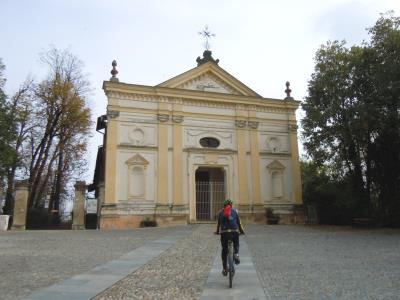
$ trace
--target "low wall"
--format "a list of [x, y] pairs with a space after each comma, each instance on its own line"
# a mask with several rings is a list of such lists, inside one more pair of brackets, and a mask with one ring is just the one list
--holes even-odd
[[[100, 222], [100, 229], [128, 229], [139, 228], [142, 221], [147, 220], [154, 220], [154, 215], [107, 215], [101, 217]], [[186, 215], [158, 215], [155, 219], [157, 223], [157, 226], [163, 227], [180, 225], [184, 225], [188, 224], [188, 220]]]
[[[154, 214], [121, 214], [108, 212], [107, 214], [103, 214], [100, 219], [100, 229], [126, 229], [139, 228], [142, 220], [154, 220], [157, 222], [157, 226], [163, 227], [190, 224], [189, 215], [185, 213], [159, 213], [155, 215]], [[305, 215], [302, 209], [292, 209], [292, 211], [280, 212], [274, 213], [279, 216], [279, 224], [305, 224]], [[243, 224], [267, 224], [267, 220], [265, 212], [249, 213], [251, 212], [239, 212]]]

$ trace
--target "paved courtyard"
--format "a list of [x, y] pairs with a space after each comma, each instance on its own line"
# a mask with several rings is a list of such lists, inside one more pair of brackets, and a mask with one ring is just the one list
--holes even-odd
[[400, 299], [400, 229], [355, 229], [347, 227], [314, 226], [246, 225], [246, 236], [242, 237], [241, 257], [243, 262], [238, 266], [233, 289], [227, 288], [227, 279], [220, 274], [219, 237], [212, 234], [214, 225], [190, 225], [170, 228], [149, 228], [133, 230], [111, 231], [50, 231], [0, 232], [0, 299], [152, 299]]

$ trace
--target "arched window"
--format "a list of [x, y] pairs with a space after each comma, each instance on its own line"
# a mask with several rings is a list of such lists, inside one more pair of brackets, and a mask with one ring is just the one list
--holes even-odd
[[220, 145], [220, 141], [218, 139], [211, 137], [204, 137], [199, 140], [201, 146], [207, 148], [216, 148]]

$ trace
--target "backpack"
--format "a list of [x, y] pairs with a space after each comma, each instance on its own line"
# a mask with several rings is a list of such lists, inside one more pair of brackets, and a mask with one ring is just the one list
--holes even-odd
[[229, 205], [228, 205], [224, 207], [223, 212], [223, 218], [226, 220], [230, 220], [232, 219], [231, 215], [231, 211], [232, 207]]

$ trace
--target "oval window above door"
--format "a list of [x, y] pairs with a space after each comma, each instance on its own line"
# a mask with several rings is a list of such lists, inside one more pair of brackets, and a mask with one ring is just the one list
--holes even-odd
[[201, 146], [207, 148], [216, 148], [220, 145], [220, 141], [218, 139], [211, 137], [203, 137], [205, 138], [201, 138], [200, 141], [199, 140]]

